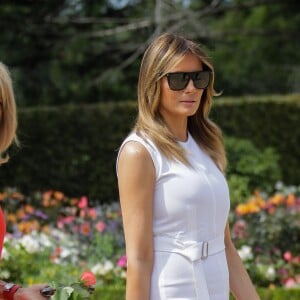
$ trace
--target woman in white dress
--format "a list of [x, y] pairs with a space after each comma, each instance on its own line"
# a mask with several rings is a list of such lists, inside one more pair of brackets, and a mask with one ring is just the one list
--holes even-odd
[[197, 44], [180, 36], [167, 33], [155, 39], [145, 52], [141, 65], [138, 87], [138, 119], [133, 130], [121, 145], [117, 163], [118, 181], [126, 244], [127, 270], [126, 300], [229, 300], [230, 289], [238, 300], [255, 300], [259, 298], [231, 240], [227, 219], [230, 205], [228, 187], [223, 174], [226, 166], [226, 158], [220, 129], [208, 117], [214, 94], [214, 73], [212, 64], [206, 54]]

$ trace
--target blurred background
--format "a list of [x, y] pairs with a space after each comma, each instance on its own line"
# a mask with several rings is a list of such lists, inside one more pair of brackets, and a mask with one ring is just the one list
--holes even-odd
[[[251, 193], [258, 185], [269, 191], [280, 180], [287, 184], [298, 184], [300, 180], [299, 159], [299, 131], [300, 53], [299, 49], [300, 5], [298, 0], [118, 0], [98, 0], [6, 1], [0, 2], [0, 59], [11, 69], [19, 112], [19, 136], [22, 147], [9, 149], [11, 159], [10, 163], [1, 167], [0, 187], [16, 187], [26, 193], [33, 190], [58, 189], [70, 195], [86, 195], [102, 202], [115, 201], [118, 197], [115, 170], [115, 160], [118, 147], [134, 123], [136, 115], [137, 82], [141, 58], [145, 49], [153, 38], [165, 31], [176, 32], [196, 41], [205, 48], [211, 57], [215, 66], [217, 91], [223, 91], [222, 96], [215, 99], [216, 107], [211, 116], [224, 131], [225, 136], [246, 139], [252, 146], [238, 146], [236, 141], [227, 141], [229, 161], [228, 177], [235, 190]], [[274, 149], [267, 155], [263, 150], [269, 147]], [[229, 98], [231, 104], [220, 104]], [[239, 177], [232, 179], [232, 173]], [[241, 180], [243, 174], [247, 178]]]
[[34, 0], [0, 0], [0, 60], [8, 66], [12, 75], [18, 109], [20, 147], [12, 146], [8, 151], [10, 162], [0, 167], [0, 203], [6, 214], [7, 232], [0, 268], [0, 279], [26, 285], [54, 280], [66, 285], [78, 280], [83, 270], [89, 269], [98, 277], [94, 299], [124, 299], [126, 259], [115, 167], [118, 148], [134, 124], [137, 112], [137, 84], [140, 62], [144, 51], [153, 38], [165, 31], [176, 32], [196, 41], [206, 49], [214, 63], [216, 75], [215, 90], [224, 92], [220, 97], [216, 97], [210, 116], [222, 129], [229, 163], [225, 174], [230, 188], [231, 208], [229, 219], [234, 243], [262, 299], [300, 299], [300, 226], [299, 222], [300, 204], [300, 54], [299, 43], [300, 21], [300, 2], [296, 0], [70, 0], [38, 1]]
[[291, 93], [300, 91], [299, 74], [300, 65], [299, 36], [300, 19], [299, 14], [299, 1], [295, 0], [118, 0], [88, 0], [14, 1], [2, 0], [0, 6], [0, 21], [1, 31], [0, 58], [10, 67], [13, 74], [18, 103], [20, 107], [40, 105], [61, 105], [67, 103], [88, 103], [130, 100], [136, 100], [136, 86], [140, 60], [144, 50], [152, 39], [161, 32], [168, 31], [180, 33], [197, 41], [208, 49], [216, 68], [216, 88], [223, 91], [224, 95], [266, 94]]

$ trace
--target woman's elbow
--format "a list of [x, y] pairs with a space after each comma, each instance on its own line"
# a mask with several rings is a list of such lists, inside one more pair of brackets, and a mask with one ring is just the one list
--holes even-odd
[[144, 251], [139, 251], [139, 252], [132, 254], [127, 255], [127, 268], [129, 269], [133, 268], [136, 269], [142, 268], [146, 271], [152, 271], [154, 260], [154, 258], [153, 251], [148, 251], [142, 252]]

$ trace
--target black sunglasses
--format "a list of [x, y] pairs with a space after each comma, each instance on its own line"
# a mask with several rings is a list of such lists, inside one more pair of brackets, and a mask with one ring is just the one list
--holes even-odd
[[211, 71], [205, 70], [204, 71], [188, 72], [181, 72], [167, 73], [165, 76], [167, 77], [168, 83], [170, 89], [176, 91], [182, 90], [186, 88], [190, 80], [192, 79], [195, 88], [198, 89], [206, 89], [208, 86], [210, 82], [211, 76]]

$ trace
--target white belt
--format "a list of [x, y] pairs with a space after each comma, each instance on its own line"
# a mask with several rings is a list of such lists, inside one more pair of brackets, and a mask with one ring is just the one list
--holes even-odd
[[161, 235], [157, 236], [154, 236], [154, 251], [161, 252], [168, 252], [177, 253], [182, 255], [188, 258], [189, 260], [194, 261], [201, 259], [204, 259], [211, 255], [219, 252], [225, 249], [224, 239], [224, 235], [221, 235], [214, 239], [206, 241], [199, 242], [195, 241], [185, 241], [167, 236]]

